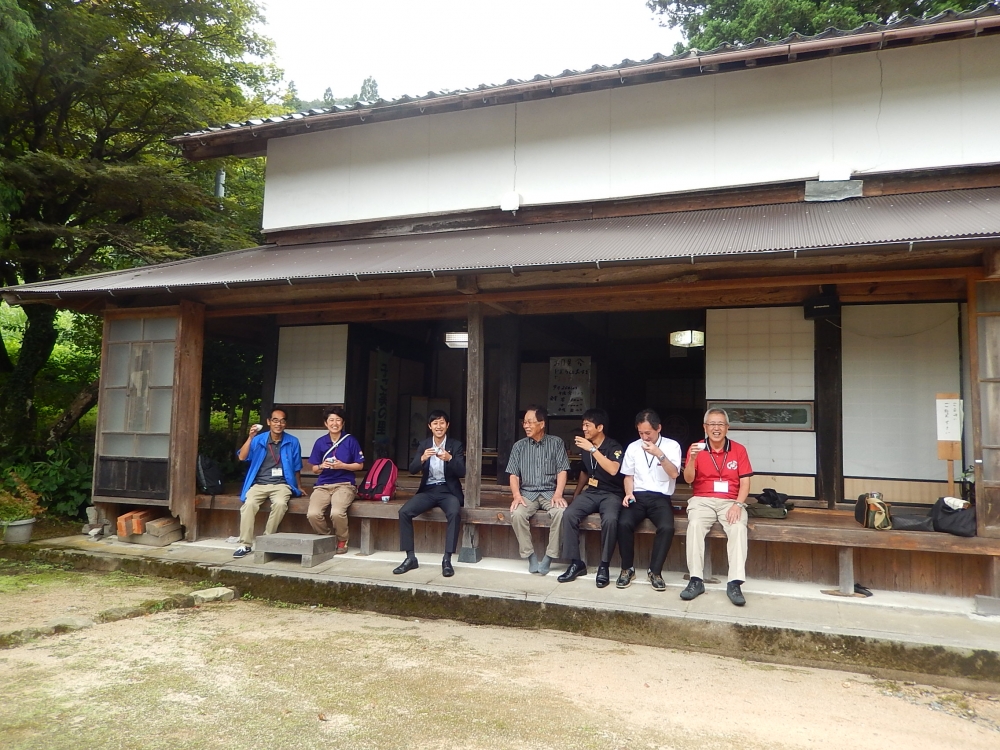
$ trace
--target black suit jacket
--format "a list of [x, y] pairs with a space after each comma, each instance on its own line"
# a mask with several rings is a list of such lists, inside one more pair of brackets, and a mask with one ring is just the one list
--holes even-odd
[[[464, 493], [460, 479], [464, 477], [466, 472], [464, 452], [464, 447], [461, 442], [446, 435], [445, 448], [452, 456], [452, 460], [444, 462], [444, 473], [446, 485], [451, 494], [458, 498], [464, 507]], [[410, 474], [423, 473], [418, 490], [418, 494], [426, 490], [429, 472], [430, 459], [423, 463], [420, 459], [425, 450], [433, 445], [433, 437], [426, 437], [419, 445], [416, 454], [409, 467]]]

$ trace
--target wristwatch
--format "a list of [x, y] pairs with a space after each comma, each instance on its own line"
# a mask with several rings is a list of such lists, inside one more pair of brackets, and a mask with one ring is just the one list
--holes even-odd
[[743, 502], [735, 502], [734, 504], [744, 509], [747, 509], [747, 503]]
[[592, 446], [589, 450], [590, 453], [592, 454], [597, 452], [598, 450], [596, 446]]

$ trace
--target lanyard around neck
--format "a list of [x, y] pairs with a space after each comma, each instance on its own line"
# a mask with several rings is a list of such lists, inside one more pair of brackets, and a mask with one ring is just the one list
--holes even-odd
[[[656, 457], [646, 453], [643, 450], [646, 460], [647, 464], [647, 468], [651, 469], [654, 462], [659, 463], [659, 459], [656, 459]], [[656, 447], [659, 448], [662, 441], [662, 435], [657, 439]]]

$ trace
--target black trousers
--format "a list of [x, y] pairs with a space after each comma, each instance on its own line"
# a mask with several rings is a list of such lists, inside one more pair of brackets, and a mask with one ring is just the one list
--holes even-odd
[[675, 532], [673, 514], [670, 496], [655, 492], [639, 491], [633, 493], [637, 501], [627, 508], [622, 508], [618, 521], [618, 546], [623, 570], [634, 566], [634, 530], [644, 518], [649, 518], [656, 528], [649, 569], [653, 574], [660, 575]]
[[609, 562], [614, 552], [618, 533], [617, 528], [619, 512], [622, 508], [622, 496], [591, 488], [588, 488], [575, 498], [565, 511], [563, 517], [563, 540], [562, 553], [564, 558], [571, 560], [580, 559], [579, 538], [579, 525], [589, 514], [600, 511], [601, 519], [601, 562]]
[[440, 507], [445, 513], [447, 520], [445, 553], [453, 554], [457, 548], [459, 534], [461, 501], [452, 495], [445, 484], [428, 486], [424, 492], [417, 494], [405, 503], [399, 510], [399, 528], [400, 550], [410, 552], [414, 551], [413, 522], [414, 518], [435, 507]]

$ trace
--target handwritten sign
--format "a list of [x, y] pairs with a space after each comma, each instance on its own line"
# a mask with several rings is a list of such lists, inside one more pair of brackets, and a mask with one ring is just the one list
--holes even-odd
[[376, 358], [376, 364], [374, 380], [375, 386], [375, 425], [373, 446], [376, 458], [389, 457], [389, 383], [391, 354], [378, 350]]
[[936, 403], [937, 425], [937, 441], [957, 442], [963, 439], [962, 429], [962, 400], [957, 398], [937, 398]]
[[554, 416], [581, 415], [591, 406], [591, 381], [592, 365], [590, 356], [584, 357], [556, 357], [550, 358], [548, 409], [549, 414]]

